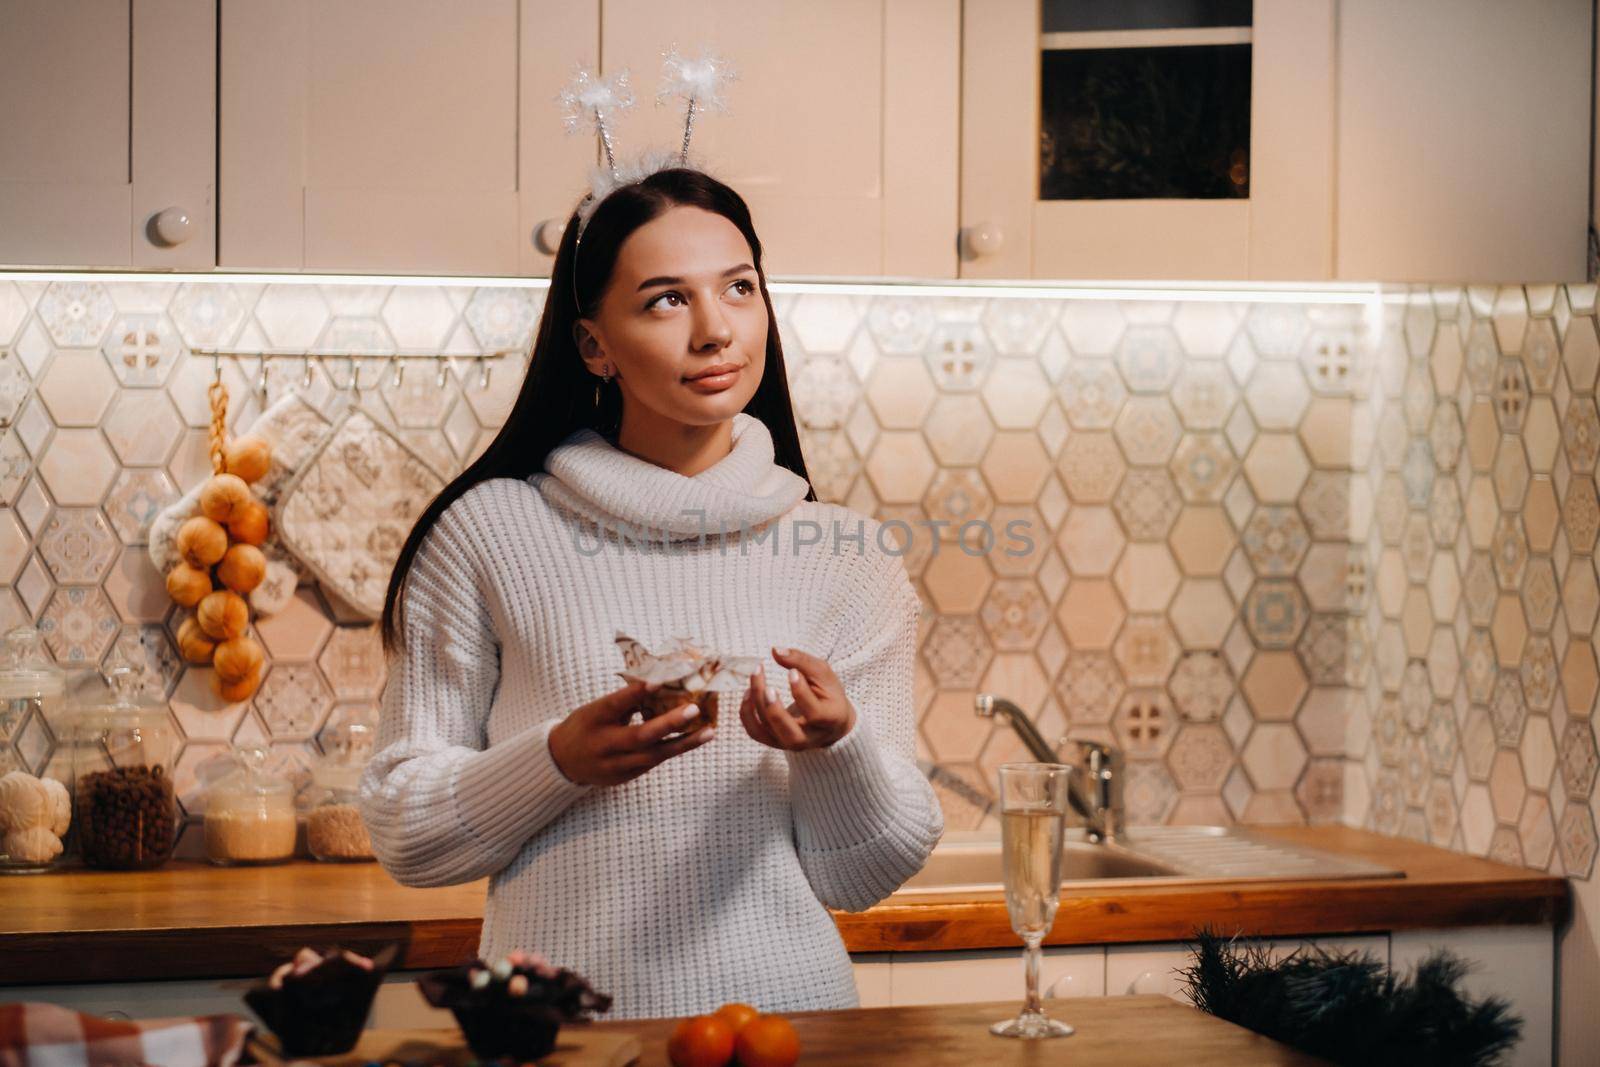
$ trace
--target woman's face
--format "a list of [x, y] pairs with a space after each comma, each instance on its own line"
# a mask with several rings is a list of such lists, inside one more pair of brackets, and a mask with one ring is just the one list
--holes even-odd
[[585, 363], [594, 374], [608, 366], [623, 393], [625, 417], [631, 421], [647, 414], [686, 425], [708, 425], [732, 419], [753, 397], [763, 373], [769, 323], [750, 249], [739, 229], [724, 216], [680, 204], [635, 230], [621, 246], [610, 282], [594, 317], [580, 320], [575, 331]]

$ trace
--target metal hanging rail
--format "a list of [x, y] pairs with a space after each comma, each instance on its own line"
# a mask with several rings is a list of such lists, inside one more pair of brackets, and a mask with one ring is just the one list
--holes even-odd
[[[328, 372], [329, 381], [338, 389], [361, 391], [361, 364], [377, 362], [387, 365], [393, 387], [398, 388], [403, 382], [406, 363], [433, 362], [438, 364], [437, 385], [441, 388], [446, 384], [451, 361], [464, 360], [478, 366], [478, 389], [487, 389], [490, 381], [491, 362], [521, 355], [521, 349], [504, 349], [472, 355], [458, 355], [435, 353], [285, 350], [248, 351], [225, 349], [192, 348], [188, 350], [192, 356], [212, 358], [215, 377], [220, 379], [222, 359], [259, 361], [255, 387], [257, 392], [266, 393], [268, 364], [273, 360], [302, 361], [302, 386], [310, 387], [313, 362], [345, 362], [349, 368], [349, 377], [343, 386], [335, 380], [332, 371]], [[373, 387], [382, 387], [382, 373]]]

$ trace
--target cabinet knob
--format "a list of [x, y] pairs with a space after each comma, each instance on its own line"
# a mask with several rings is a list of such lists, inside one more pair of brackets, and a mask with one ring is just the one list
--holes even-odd
[[542, 253], [548, 255], [554, 255], [558, 250], [565, 229], [566, 221], [557, 219], [545, 219], [533, 228], [532, 241], [535, 247]]
[[985, 221], [963, 228], [961, 232], [961, 253], [964, 258], [975, 259], [993, 255], [999, 252], [1004, 244], [1004, 232], [1002, 227], [995, 223]]
[[1065, 974], [1056, 979], [1047, 989], [1045, 996], [1049, 998], [1064, 998], [1076, 995], [1075, 990], [1075, 976], [1071, 974]]
[[152, 216], [147, 227], [147, 233], [152, 243], [165, 247], [175, 247], [183, 243], [192, 236], [193, 224], [187, 212], [179, 207], [174, 206], [166, 208]]

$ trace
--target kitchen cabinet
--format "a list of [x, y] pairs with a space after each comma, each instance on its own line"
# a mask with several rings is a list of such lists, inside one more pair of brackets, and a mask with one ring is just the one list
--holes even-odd
[[682, 102], [656, 108], [647, 106], [660, 70], [660, 51], [674, 44], [691, 57], [706, 45], [729, 59], [737, 70], [727, 113], [697, 119], [692, 143], [710, 171], [746, 198], [775, 275], [815, 275], [955, 277], [961, 10], [959, 0], [812, 0], [808, 3], [752, 4], [729, 0], [606, 0], [601, 23], [602, 56], [607, 73], [628, 68], [643, 105], [622, 121], [618, 139], [624, 147], [678, 144], [682, 137]]
[[137, 4], [107, 0], [43, 3], [32, 0], [0, 0], [0, 177], [0, 263], [23, 266], [206, 269], [215, 264], [215, 5], [205, 0], [142, 0]]
[[739, 72], [727, 113], [698, 116], [692, 145], [711, 171], [747, 197], [774, 273], [954, 276], [955, 173], [959, 30], [958, 0], [834, 0], [803, 5], [633, 1], [479, 0], [445, 7], [422, 0], [349, 0], [333, 5], [222, 0], [220, 266], [235, 268], [410, 273], [546, 274], [560, 227], [581, 194], [597, 153], [593, 136], [566, 134], [556, 96], [580, 63], [610, 73], [628, 69], [637, 103], [615, 122], [620, 154], [682, 142], [682, 105], [653, 106], [663, 49], [675, 43], [691, 57], [706, 45], [727, 55]]
[[[1553, 1061], [1555, 1042], [1555, 932], [1548, 926], [1509, 926], [1424, 930], [1395, 931], [1390, 938], [1391, 966], [1397, 969], [1409, 968], [1437, 947], [1448, 948], [1474, 964], [1462, 984], [1475, 997], [1495, 995], [1505, 998], [1523, 1021], [1522, 1039], [1506, 1061], [1507, 1067], [1543, 1067]], [[1569, 993], [1572, 1010], [1585, 1011], [1586, 991], [1574, 990]]]
[[[988, 0], [964, 8], [961, 191], [962, 278], [1162, 279], [1314, 279], [1332, 276], [1334, 0], [1254, 0], [1246, 25], [1045, 33], [1042, 0]], [[1244, 165], [1249, 196], [1119, 198], [1100, 188], [1089, 198], [1044, 198], [1042, 70], [1060, 57], [1100, 51], [1147, 52], [1158, 65], [1195, 49], [1225, 49], [1248, 46], [1247, 94], [1248, 160]], [[1099, 143], [1069, 118], [1049, 135], [1054, 145], [1079, 137]], [[1101, 105], [1092, 82], [1085, 91], [1091, 113]]]
[[1338, 27], [1337, 277], [1344, 279], [1468, 282], [1585, 282], [1590, 172], [1593, 7], [1589, 0], [1530, 0], [1510, 5], [1488, 0], [1340, 0]]
[[[1106, 953], [1106, 994], [1111, 995], [1132, 995], [1157, 993], [1188, 1002], [1182, 992], [1183, 984], [1178, 972], [1191, 965], [1193, 958], [1189, 948], [1182, 944], [1165, 943], [1108, 946]], [[1389, 958], [1389, 940], [1384, 934], [1341, 937], [1320, 937], [1305, 939], [1275, 939], [1254, 942], [1265, 946], [1273, 958], [1280, 958], [1305, 945], [1312, 945], [1336, 952], [1354, 951], [1367, 953], [1386, 963]]]
[[593, 141], [565, 135], [554, 98], [576, 63], [596, 63], [599, 0], [480, 0], [443, 6], [423, 0], [343, 0], [336, 4], [221, 0], [220, 167], [221, 191], [219, 265], [228, 268], [355, 272], [513, 275], [548, 270], [548, 257], [533, 245], [533, 230], [543, 219], [566, 217], [594, 152]]
[[[1024, 990], [1023, 952], [1020, 942], [1016, 949], [993, 949], [893, 954], [889, 1005], [896, 1006], [951, 1003], [972, 999], [980, 990], [999, 999], [1015, 993], [1020, 1003]], [[1099, 996], [1105, 994], [1105, 950], [1097, 946], [1046, 946], [1041, 950], [1040, 989], [1043, 996]]]
[[[1060, 31], [1045, 21], [1065, 0], [839, 0], [756, 5], [714, 0], [473, 0], [446, 6], [421, 1], [85, 0], [55, 4], [0, 0], [0, 263], [16, 266], [517, 275], [547, 274], [554, 241], [597, 156], [592, 137], [566, 134], [554, 98], [578, 64], [631, 72], [638, 104], [617, 123], [623, 152], [681, 139], [681, 106], [652, 106], [662, 49], [714, 47], [738, 67], [728, 113], [701, 116], [693, 143], [708, 168], [747, 198], [776, 276], [1299, 281], [1576, 281], [1585, 278], [1595, 91], [1592, 5], [1584, 0], [1410, 0], [1235, 0], [1187, 7], [1225, 25]], [[1214, 94], [1248, 130], [1247, 152], [1212, 176], [1248, 196], [1061, 187], [1059, 161], [1080, 126], [1060, 121], [1062, 99], [1097, 100], [1076, 56], [1142, 53], [1170, 57], [1248, 50], [1246, 85], [1234, 72]], [[1162, 3], [1115, 4], [1119, 19]]]
[[[1245, 25], [1051, 33], [1047, 21], [1059, 0], [990, 0], [964, 7], [961, 190], [962, 278], [1503, 282], [1508, 280], [1583, 281], [1589, 212], [1592, 8], [1583, 0], [1542, 0], [1516, 5], [1451, 0], [1254, 0]], [[1095, 82], [1079, 96], [1088, 103], [1063, 124], [1045, 105], [1059, 105], [1060, 57], [1140, 51], [1170, 57], [1247, 42], [1249, 53], [1247, 197], [1155, 195], [1119, 171], [1096, 190], [1063, 189], [1053, 180], [1067, 145], [1108, 152], [1124, 116], [1096, 117], [1118, 99]], [[1224, 9], [1238, 5], [1167, 5], [1149, 1], [1122, 7], [1125, 19], [1140, 9]], [[1154, 144], [1184, 127], [1155, 107]], [[1126, 181], [1130, 195], [1117, 197], [1114, 181]], [[1113, 134], [1084, 133], [1099, 121]]]

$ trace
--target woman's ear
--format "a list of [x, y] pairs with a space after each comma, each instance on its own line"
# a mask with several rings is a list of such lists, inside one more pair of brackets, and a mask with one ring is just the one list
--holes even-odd
[[598, 376], [615, 373], [614, 368], [608, 370], [610, 363], [598, 338], [587, 320], [579, 319], [573, 323], [573, 338], [581, 358], [590, 372]]

